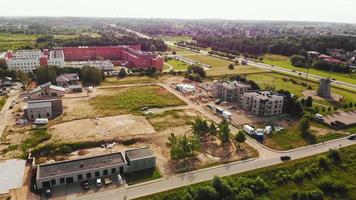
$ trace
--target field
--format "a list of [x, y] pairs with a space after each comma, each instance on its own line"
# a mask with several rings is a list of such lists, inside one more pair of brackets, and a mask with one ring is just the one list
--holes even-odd
[[[275, 88], [276, 90], [281, 89], [285, 89], [298, 96], [303, 98], [303, 92], [309, 89], [301, 85], [306, 82], [305, 80], [276, 73], [262, 73], [260, 74], [251, 74], [247, 75], [247, 78], [255, 81], [262, 89], [271, 88]], [[344, 97], [344, 102], [354, 102], [356, 98], [356, 92], [349, 91], [337, 88], [332, 87], [332, 92], [336, 94], [340, 95]], [[307, 81], [307, 85], [312, 87], [313, 90], [317, 90], [319, 84], [312, 81]], [[317, 100], [317, 102], [325, 105], [326, 106], [330, 106], [335, 105], [325, 100]], [[295, 81], [294, 83], [289, 79], [293, 79]], [[340, 104], [335, 106], [341, 106]]]
[[147, 116], [148, 121], [150, 122], [156, 131], [161, 131], [165, 130], [169, 128], [184, 126], [188, 125], [192, 122], [194, 118], [192, 115], [188, 115], [186, 111], [182, 110], [169, 110], [162, 113], [150, 115]]
[[188, 67], [188, 64], [185, 63], [181, 61], [173, 59], [169, 60], [166, 62], [171, 65], [172, 67], [173, 65], [173, 70], [176, 71], [186, 71]]
[[0, 97], [0, 110], [1, 112], [2, 108], [4, 105], [6, 101], [6, 98], [4, 97]]
[[100, 95], [95, 97], [90, 100], [89, 104], [95, 108], [100, 115], [116, 115], [130, 113], [138, 113], [140, 108], [145, 107], [154, 108], [158, 108], [162, 107], [184, 105], [185, 103], [166, 90], [158, 86], [147, 86], [143, 87], [131, 87], [127, 88], [107, 89], [110, 94], [108, 95]]
[[[266, 54], [264, 57], [264, 63], [281, 67], [288, 69], [304, 72], [308, 71], [307, 70], [303, 68], [295, 67], [289, 62], [289, 58], [284, 56], [277, 55], [271, 54]], [[330, 74], [332, 79], [336, 79], [337, 80], [354, 84], [356, 84], [356, 73], [344, 74], [346, 73], [339, 73], [331, 72]], [[310, 69], [308, 73], [324, 77], [329, 77], [329, 72], [324, 71], [315, 69]]]
[[111, 86], [120, 85], [137, 84], [146, 84], [155, 83], [159, 81], [160, 80], [159, 78], [143, 77], [126, 77], [121, 79], [112, 77], [107, 77], [104, 82], [101, 83], [101, 86]]
[[192, 39], [192, 37], [188, 36], [163, 36], [159, 37], [156, 38], [166, 41], [172, 42], [187, 41], [191, 41]]
[[[356, 179], [352, 178], [356, 175], [356, 163], [355, 159], [356, 151], [356, 145], [339, 150], [337, 154], [341, 157], [340, 161], [334, 154], [328, 153], [288, 162], [274, 166], [267, 167], [223, 178], [224, 185], [228, 184], [230, 189], [235, 196], [240, 196], [241, 192], [237, 191], [244, 191], [245, 197], [250, 193], [254, 197], [249, 199], [270, 199], [277, 200], [298, 199], [293, 197], [291, 193], [302, 195], [308, 194], [312, 191], [322, 196], [319, 199], [347, 200], [356, 199], [356, 192], [355, 187], [356, 183]], [[196, 194], [196, 190], [200, 187], [208, 187], [210, 191], [215, 191], [211, 180], [200, 183], [144, 197], [138, 199], [143, 200], [157, 200], [170, 199], [183, 200], [188, 190], [192, 194]], [[257, 181], [259, 182], [257, 189], [253, 183]], [[222, 194], [229, 195], [228, 191]], [[236, 198], [239, 199], [245, 199], [247, 198]], [[297, 198], [300, 199], [308, 199], [306, 198]], [[323, 161], [326, 161], [325, 166]]]
[[234, 66], [236, 67], [232, 70], [231, 71], [228, 67], [230, 63], [231, 64], [233, 63], [230, 61], [206, 55], [188, 55], [184, 57], [197, 61], [201, 63], [210, 65], [212, 67], [211, 70], [208, 70], [207, 73], [208, 76], [220, 76], [228, 74], [244, 74], [255, 73], [266, 72], [268, 71], [260, 68], [259, 68], [246, 65], [238, 66]]

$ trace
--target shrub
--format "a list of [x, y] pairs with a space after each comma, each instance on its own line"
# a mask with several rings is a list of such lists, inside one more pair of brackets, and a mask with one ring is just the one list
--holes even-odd
[[342, 162], [341, 156], [339, 152], [340, 151], [338, 151], [334, 149], [330, 149], [328, 153], [328, 156], [331, 160], [332, 158], [333, 163], [338, 165], [339, 164]]
[[347, 188], [345, 184], [344, 183], [329, 179], [322, 179], [318, 184], [318, 188], [320, 188], [323, 192], [327, 193], [331, 193], [346, 194], [347, 192]]
[[303, 181], [303, 178], [304, 174], [299, 168], [298, 170], [294, 172], [292, 176], [292, 180], [297, 183], [299, 183]]
[[329, 161], [327, 157], [325, 156], [319, 156], [318, 159], [319, 166], [323, 168], [324, 169], [329, 169]]
[[319, 190], [302, 191], [298, 190], [293, 190], [291, 193], [292, 199], [295, 200], [323, 200], [323, 192]]

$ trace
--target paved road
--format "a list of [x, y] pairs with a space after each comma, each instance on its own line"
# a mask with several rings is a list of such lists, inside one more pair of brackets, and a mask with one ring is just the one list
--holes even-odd
[[[105, 191], [87, 195], [79, 195], [73, 194], [66, 197], [70, 200], [74, 199], [89, 200], [113, 200], [132, 199], [149, 195], [197, 183], [204, 181], [211, 180], [214, 176], [218, 176], [222, 177], [231, 175], [256, 169], [281, 163], [281, 162], [279, 157], [284, 154], [282, 152], [271, 157], [254, 159], [232, 163], [210, 168], [165, 178], [150, 182], [132, 186]], [[314, 155], [333, 149], [339, 148], [340, 146], [345, 147], [351, 145], [356, 144], [356, 141], [352, 141], [345, 139], [341, 139], [329, 142], [304, 148], [296, 149], [288, 153], [293, 159], [296, 159]]]

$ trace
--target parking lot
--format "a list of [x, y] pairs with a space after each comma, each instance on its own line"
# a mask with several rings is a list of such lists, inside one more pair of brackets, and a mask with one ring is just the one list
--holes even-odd
[[[80, 196], [88, 194], [91, 194], [103, 191], [112, 190], [113, 190], [120, 187], [124, 187], [126, 184], [125, 178], [122, 175], [122, 183], [124, 184], [120, 184], [117, 179], [117, 176], [107, 176], [109, 177], [101, 178], [102, 184], [99, 188], [96, 184], [96, 180], [98, 179], [93, 179], [88, 181], [89, 185], [89, 189], [84, 189], [83, 186], [83, 182], [73, 183], [55, 187], [51, 188], [52, 192], [51, 190], [52, 195], [50, 197], [46, 197], [45, 193], [43, 191], [42, 198], [43, 199], [48, 199], [59, 200], [66, 199], [66, 196], [75, 194], [76, 196]], [[104, 179], [108, 179], [108, 178], [112, 181], [109, 185], [104, 183]]]

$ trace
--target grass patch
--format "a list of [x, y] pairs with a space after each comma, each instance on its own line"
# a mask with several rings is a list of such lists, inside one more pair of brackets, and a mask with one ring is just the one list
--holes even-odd
[[[356, 189], [355, 191], [356, 179], [352, 177], [356, 175], [355, 167], [356, 169], [356, 144], [338, 151], [341, 156], [341, 164], [334, 163], [331, 157], [329, 157], [329, 153], [324, 153], [319, 155], [291, 161], [276, 165], [238, 174], [223, 178], [232, 188], [232, 191], [242, 191], [240, 190], [235, 190], [234, 187], [241, 187], [245, 189], [250, 188], [253, 192], [255, 199], [264, 199], [283, 200], [292, 199], [292, 191], [297, 191], [301, 192], [306, 191], [316, 190], [318, 189], [322, 191], [323, 199], [343, 200], [348, 199], [356, 199]], [[172, 199], [181, 200], [187, 190], [193, 191], [199, 187], [210, 186], [212, 185], [212, 181], [207, 181], [171, 190], [140, 198], [139, 199], [151, 200]], [[340, 192], [335, 190], [333, 191], [319, 188], [321, 182], [325, 180], [332, 180], [338, 184], [345, 187], [347, 191]], [[327, 156], [327, 169], [324, 169], [319, 163], [320, 155]], [[249, 187], [248, 180], [259, 180], [260, 183], [265, 182], [256, 187]], [[262, 185], [268, 190], [257, 190], [257, 188], [261, 188]], [[299, 170], [302, 176], [297, 178], [297, 171]]]
[[192, 37], [190, 36], [161, 36], [156, 38], [166, 41], [172, 42], [187, 41], [191, 41], [192, 39]]
[[[291, 64], [288, 57], [279, 55], [270, 54], [266, 54], [264, 57], [264, 63], [292, 70], [294, 70], [302, 72], [306, 72], [307, 70], [303, 68], [295, 67]], [[337, 80], [354, 84], [356, 84], [356, 73], [352, 73], [346, 74], [348, 73], [343, 73], [329, 72], [316, 69], [310, 69], [309, 72], [311, 74], [320, 76], [325, 77], [329, 77], [329, 73], [330, 74], [332, 79], [336, 79]]]
[[0, 111], [1, 111], [3, 107], [6, 102], [7, 99], [4, 97], [0, 97]]
[[156, 131], [160, 131], [168, 129], [168, 128], [177, 127], [188, 125], [191, 123], [194, 118], [193, 116], [190, 116], [186, 114], [184, 110], [169, 110], [159, 114], [155, 114], [147, 116], [148, 121], [152, 124]]
[[142, 87], [131, 87], [127, 88], [105, 89], [110, 90], [109, 95], [98, 96], [91, 99], [89, 103], [96, 109], [101, 116], [115, 115], [131, 113], [138, 113], [140, 108], [144, 107], [155, 108], [160, 108], [164, 107], [173, 106], [185, 105], [185, 103], [174, 95], [165, 89], [158, 86], [146, 86]]
[[108, 78], [106, 78], [104, 82], [101, 83], [101, 86], [110, 86], [121, 85], [138, 84], [148, 84], [155, 83], [159, 81], [159, 79], [148, 77], [126, 77], [121, 79], [110, 77]]
[[172, 60], [168, 60], [167, 63], [173, 66], [173, 70], [176, 71], [186, 71], [189, 65], [188, 65], [185, 63], [181, 61], [174, 59], [170, 59]]
[[33, 129], [28, 138], [23, 141], [21, 145], [21, 147], [23, 154], [24, 157], [27, 157], [27, 154], [29, 150], [35, 148], [42, 143], [50, 139], [51, 137], [52, 136], [48, 133], [46, 128], [35, 128], [37, 129]]
[[150, 181], [161, 178], [161, 175], [158, 169], [156, 168], [152, 169], [151, 169], [134, 172], [125, 174], [125, 180], [126, 180], [128, 185], [131, 185], [140, 183]]

